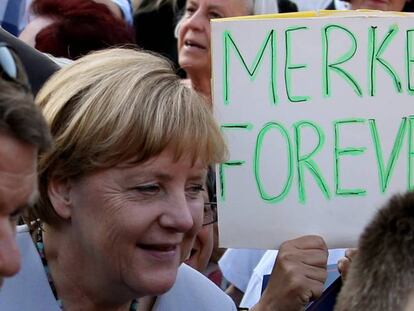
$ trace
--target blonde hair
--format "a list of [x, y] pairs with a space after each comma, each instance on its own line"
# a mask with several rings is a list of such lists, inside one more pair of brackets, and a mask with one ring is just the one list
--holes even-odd
[[176, 161], [184, 154], [190, 154], [193, 160], [200, 159], [207, 165], [223, 161], [226, 155], [226, 147], [219, 128], [203, 97], [182, 83], [167, 60], [149, 53], [126, 49], [112, 49], [91, 54], [62, 69], [51, 78], [38, 94], [36, 102], [41, 108], [48, 123], [55, 141], [53, 148], [39, 159], [39, 179], [40, 201], [35, 208], [35, 216], [50, 224], [58, 224], [61, 220], [54, 210], [47, 196], [47, 187], [49, 178], [72, 179], [84, 176], [98, 169], [112, 167], [122, 162], [134, 159], [136, 163], [141, 163], [159, 154], [167, 147], [173, 147]]

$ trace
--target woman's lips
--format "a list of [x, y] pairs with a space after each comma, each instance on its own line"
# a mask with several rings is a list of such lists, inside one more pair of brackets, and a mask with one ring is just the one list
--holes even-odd
[[185, 40], [184, 43], [184, 47], [188, 50], [206, 50], [206, 49], [205, 45], [201, 44], [201, 43], [194, 40]]
[[175, 259], [179, 250], [179, 244], [139, 244], [136, 246], [149, 255], [159, 260], [170, 260]]

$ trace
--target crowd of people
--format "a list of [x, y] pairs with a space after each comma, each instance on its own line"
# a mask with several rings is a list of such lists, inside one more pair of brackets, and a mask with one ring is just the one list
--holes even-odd
[[[328, 249], [322, 237], [310, 235], [284, 242], [279, 250], [228, 249], [225, 253], [218, 246], [217, 210], [214, 166], [227, 158], [226, 143], [212, 112], [210, 19], [259, 14], [326, 9], [372, 9], [388, 11], [414, 11], [411, 0], [333, 0], [186, 0], [131, 1], [127, 0], [10, 0], [0, 3], [0, 263], [0, 280], [8, 277], [0, 294], [0, 310], [47, 310], [33, 305], [34, 288], [45, 286], [52, 296], [51, 310], [161, 311], [166, 310], [304, 310], [309, 303], [321, 296], [327, 275], [327, 264], [337, 264], [345, 281], [335, 310], [410, 310], [414, 300], [412, 289], [414, 237], [414, 198], [412, 193], [394, 197], [377, 215], [362, 234], [357, 250]], [[269, 284], [262, 293], [264, 274], [270, 274]], [[166, 29], [156, 35], [150, 33], [156, 29]], [[34, 270], [44, 273], [41, 278]]]

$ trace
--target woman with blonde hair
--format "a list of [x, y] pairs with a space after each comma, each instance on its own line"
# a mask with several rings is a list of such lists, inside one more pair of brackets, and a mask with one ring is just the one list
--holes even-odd
[[[222, 161], [226, 153], [226, 148], [219, 129], [202, 97], [181, 83], [168, 62], [151, 54], [131, 50], [115, 49], [96, 53], [80, 59], [54, 75], [42, 89], [36, 99], [50, 127], [55, 143], [52, 148], [39, 159], [39, 186], [40, 196], [30, 220], [40, 224], [33, 234], [38, 254], [30, 254], [34, 258], [41, 258], [49, 281], [48, 287], [63, 310], [136, 310], [138, 298], [149, 295], [156, 296], [147, 306], [140, 305], [140, 310], [194, 310], [194, 303], [203, 305], [206, 310], [231, 310], [235, 308], [231, 300], [201, 275], [187, 266], [181, 264], [189, 254], [195, 235], [203, 224], [204, 186], [208, 165]], [[31, 270], [38, 260], [33, 259], [29, 267], [24, 268], [17, 291], [10, 293], [8, 310], [21, 310], [32, 302], [30, 296], [41, 283], [41, 278], [35, 279]], [[190, 298], [186, 297], [189, 287], [193, 293]]]

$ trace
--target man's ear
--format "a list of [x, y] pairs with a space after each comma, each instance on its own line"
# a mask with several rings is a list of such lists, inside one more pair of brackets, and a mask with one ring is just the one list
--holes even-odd
[[72, 206], [70, 198], [70, 186], [71, 184], [68, 179], [62, 179], [52, 178], [48, 185], [48, 193], [49, 199], [55, 211], [61, 218], [66, 219], [70, 219], [72, 212]]

